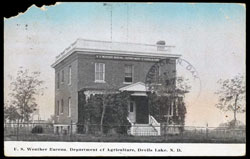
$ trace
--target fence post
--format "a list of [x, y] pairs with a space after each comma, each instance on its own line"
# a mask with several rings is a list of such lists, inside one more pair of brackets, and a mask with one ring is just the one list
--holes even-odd
[[206, 139], [208, 139], [208, 122], [206, 125]]
[[19, 139], [19, 118], [17, 121], [17, 134], [16, 132], [17, 142]]
[[72, 142], [72, 125], [73, 127], [72, 123], [72, 119], [71, 121], [71, 125], [70, 128], [71, 126], [70, 133], [70, 139]]
[[166, 142], [167, 138], [167, 129], [166, 131], [167, 127], [166, 123], [164, 123], [164, 139]]

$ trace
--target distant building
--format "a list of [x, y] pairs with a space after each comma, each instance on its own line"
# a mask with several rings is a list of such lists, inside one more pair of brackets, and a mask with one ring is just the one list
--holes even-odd
[[[131, 131], [133, 136], [133, 129], [135, 129], [137, 124], [143, 124], [147, 130], [151, 128], [150, 124], [160, 124], [148, 113], [148, 107], [145, 83], [145, 79], [149, 69], [155, 63], [161, 59], [177, 59], [180, 55], [173, 54], [170, 52], [171, 46], [166, 46], [164, 41], [160, 41], [155, 45], [102, 41], [87, 40], [81, 39], [77, 39], [74, 43], [64, 50], [61, 54], [57, 56], [56, 61], [51, 65], [55, 70], [55, 113], [56, 119], [54, 125], [56, 132], [70, 131], [70, 125], [78, 124], [84, 114], [79, 113], [82, 106], [79, 103], [79, 92], [83, 92], [87, 98], [92, 94], [102, 93], [105, 89], [114, 89], [118, 91], [127, 91], [132, 92], [131, 102], [128, 105], [129, 114], [128, 119], [132, 124]], [[174, 62], [168, 69], [173, 72], [173, 76], [175, 76], [176, 69], [176, 65]], [[72, 131], [77, 133], [77, 128], [74, 126]]]

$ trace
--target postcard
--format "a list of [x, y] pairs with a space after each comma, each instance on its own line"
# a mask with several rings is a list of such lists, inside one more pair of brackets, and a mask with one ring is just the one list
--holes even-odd
[[53, 5], [39, 7], [32, 5], [23, 13], [4, 19], [4, 152], [6, 156], [244, 156], [246, 152], [246, 22], [246, 5], [239, 3], [134, 3], [122, 2], [118, 3], [84, 2], [58, 2]]

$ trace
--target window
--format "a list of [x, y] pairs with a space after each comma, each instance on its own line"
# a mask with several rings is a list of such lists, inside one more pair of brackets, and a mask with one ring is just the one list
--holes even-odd
[[61, 112], [59, 113], [63, 114], [64, 110], [64, 102], [62, 98], [61, 103]]
[[60, 107], [59, 103], [60, 105], [59, 101], [57, 101], [56, 110], [55, 109], [57, 117], [59, 114], [59, 107]]
[[173, 116], [173, 112], [174, 102], [172, 102], [174, 101], [170, 102], [170, 105], [168, 115]]
[[95, 63], [95, 82], [104, 82], [105, 80], [105, 64], [101, 63]]
[[70, 118], [71, 114], [71, 97], [69, 97], [68, 100], [68, 115]]
[[68, 84], [71, 85], [71, 81], [72, 71], [71, 73], [72, 69], [71, 71], [71, 66], [69, 66], [68, 73]]
[[62, 76], [61, 81], [63, 84], [64, 80], [64, 70], [62, 70]]
[[134, 103], [132, 102], [130, 102], [130, 106], [129, 110], [130, 112], [134, 112]]
[[133, 65], [125, 65], [125, 78], [124, 82], [127, 83], [132, 83], [133, 82], [132, 77], [133, 79]]
[[57, 89], [59, 89], [60, 85], [60, 73], [58, 71], [57, 76]]

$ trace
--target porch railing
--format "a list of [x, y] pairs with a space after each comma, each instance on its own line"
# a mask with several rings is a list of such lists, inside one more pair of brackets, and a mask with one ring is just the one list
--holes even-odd
[[157, 121], [153, 116], [149, 115], [149, 125], [156, 131], [159, 136], [161, 132], [160, 127], [160, 123], [157, 122]]

